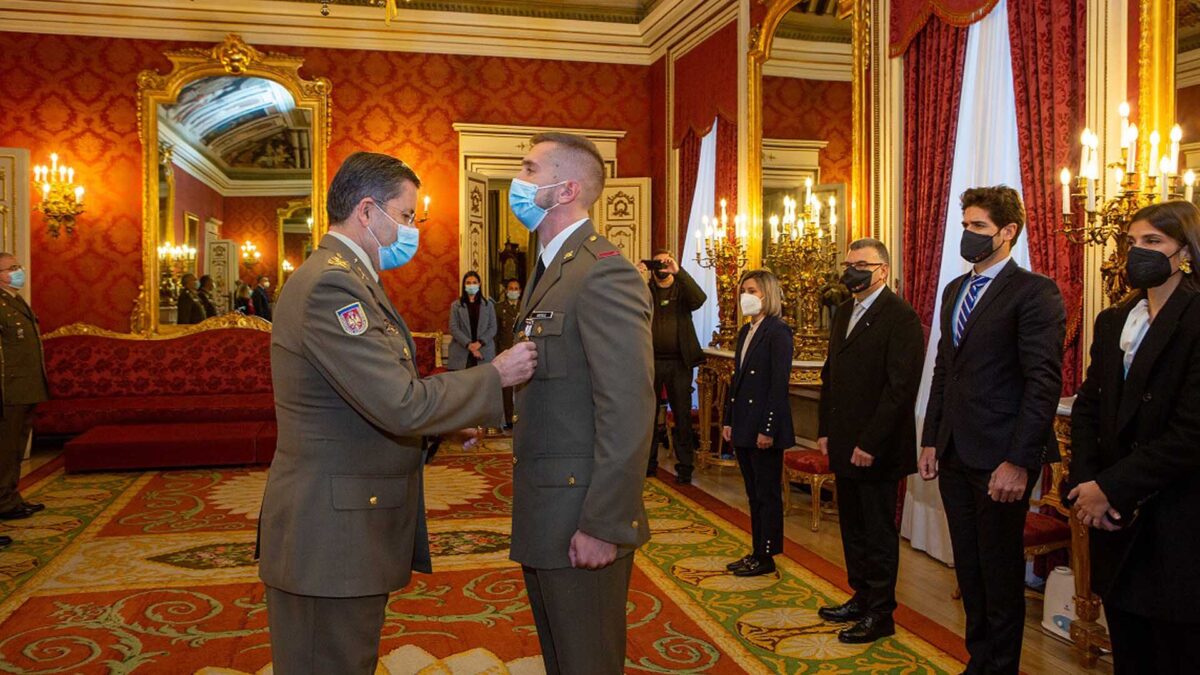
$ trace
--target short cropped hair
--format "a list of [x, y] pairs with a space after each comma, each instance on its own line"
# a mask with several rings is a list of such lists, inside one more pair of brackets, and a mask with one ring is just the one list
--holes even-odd
[[1026, 219], [1025, 212], [1021, 198], [1015, 189], [1005, 185], [971, 188], [961, 194], [961, 207], [964, 211], [971, 206], [978, 207], [986, 211], [993, 223], [1002, 228], [1011, 223], [1016, 224], [1017, 232], [1013, 240], [1014, 245], [1023, 230]]
[[355, 152], [344, 161], [331, 182], [328, 192], [326, 209], [330, 224], [339, 224], [350, 218], [356, 205], [365, 198], [372, 197], [380, 206], [399, 195], [405, 181], [411, 182], [418, 189], [422, 183], [413, 169], [397, 158], [385, 154], [369, 152]]
[[781, 287], [776, 276], [770, 271], [765, 269], [747, 270], [741, 277], [738, 284], [739, 290], [746, 280], [755, 280], [763, 296], [763, 311], [765, 315], [778, 317], [782, 315], [782, 296]]
[[584, 196], [589, 205], [599, 198], [605, 184], [605, 174], [603, 157], [594, 142], [584, 136], [560, 132], [544, 132], [531, 137], [531, 146], [549, 142], [558, 145], [571, 159], [576, 161], [585, 173], [578, 178], [584, 187]]
[[890, 265], [890, 258], [888, 250], [882, 242], [873, 238], [861, 238], [851, 243], [848, 250], [859, 250], [867, 248], [871, 248], [875, 250], [883, 263]]

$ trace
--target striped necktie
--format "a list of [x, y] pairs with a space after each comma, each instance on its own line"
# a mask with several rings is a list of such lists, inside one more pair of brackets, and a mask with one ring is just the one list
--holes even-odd
[[954, 325], [953, 338], [953, 343], [955, 347], [959, 346], [965, 326], [983, 288], [991, 279], [982, 275], [975, 275], [971, 279], [965, 296], [962, 302]]

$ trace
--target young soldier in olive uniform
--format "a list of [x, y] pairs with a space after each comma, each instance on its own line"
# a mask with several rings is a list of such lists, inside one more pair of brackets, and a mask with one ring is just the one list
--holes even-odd
[[417, 250], [418, 231], [412, 225], [419, 178], [398, 159], [374, 153], [357, 153], [347, 158], [329, 188], [328, 210], [331, 226], [315, 252], [295, 271], [279, 297], [272, 335], [271, 360], [279, 433], [260, 516], [261, 578], [265, 583], [274, 670], [278, 675], [310, 674], [367, 675], [374, 672], [388, 593], [407, 585], [412, 570], [432, 571], [423, 503], [421, 436], [500, 422], [500, 388], [525, 381], [532, 374], [535, 351], [524, 344], [481, 367], [421, 379], [412, 360], [415, 350], [409, 329], [384, 292], [376, 271], [404, 265]]
[[586, 214], [604, 187], [602, 160], [590, 140], [564, 134], [538, 135], [510, 194], [510, 205], [519, 221], [537, 231], [542, 245], [537, 272], [525, 292], [518, 328], [521, 336], [538, 344], [539, 364], [532, 380], [517, 391], [514, 421], [513, 517], [510, 558], [521, 563], [548, 675], [614, 674], [622, 672], [625, 664], [626, 604], [634, 550], [650, 537], [641, 493], [654, 416], [649, 292], [637, 271], [612, 243], [596, 234]]
[[[506, 281], [504, 297], [496, 302], [496, 312], [498, 323], [496, 338], [496, 347], [498, 351], [506, 350], [514, 344], [515, 326], [520, 311], [521, 285], [517, 279], [513, 278]], [[513, 409], [513, 388], [504, 388], [503, 397], [505, 413], [505, 429], [511, 429]]]
[[[0, 521], [25, 518], [43, 509], [43, 505], [24, 502], [19, 492], [20, 465], [30, 437], [30, 414], [35, 404], [48, 399], [48, 388], [44, 367], [41, 341], [36, 316], [18, 291], [25, 285], [25, 271], [12, 254], [0, 253], [0, 374], [0, 396], [3, 402], [3, 418], [0, 422]], [[0, 536], [0, 548], [9, 545], [12, 540], [6, 536]]]

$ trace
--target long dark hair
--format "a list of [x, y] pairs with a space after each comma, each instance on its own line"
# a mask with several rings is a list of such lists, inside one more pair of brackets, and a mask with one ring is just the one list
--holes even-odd
[[1200, 210], [1193, 203], [1183, 200], [1172, 200], [1167, 202], [1152, 204], [1141, 209], [1130, 219], [1130, 224], [1143, 219], [1158, 231], [1174, 240], [1179, 244], [1188, 248], [1194, 273], [1182, 275], [1180, 285], [1194, 292], [1200, 292], [1200, 272], [1195, 266], [1200, 265]]
[[466, 291], [467, 279], [472, 277], [479, 283], [480, 289], [477, 295], [480, 302], [486, 302], [487, 298], [483, 290], [481, 276], [476, 272], [472, 270], [465, 273], [462, 278], [460, 292], [460, 301], [463, 306], [467, 306], [470, 301], [470, 298]]

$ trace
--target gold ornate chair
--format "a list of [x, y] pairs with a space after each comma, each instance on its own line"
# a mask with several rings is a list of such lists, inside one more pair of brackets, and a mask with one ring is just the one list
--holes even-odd
[[830, 470], [828, 457], [813, 449], [796, 448], [785, 452], [784, 457], [783, 494], [785, 516], [789, 513], [791, 506], [790, 492], [792, 482], [808, 484], [811, 491], [811, 531], [818, 531], [821, 514], [821, 495], [823, 487], [828, 486], [836, 498], [836, 486], [834, 474]]

